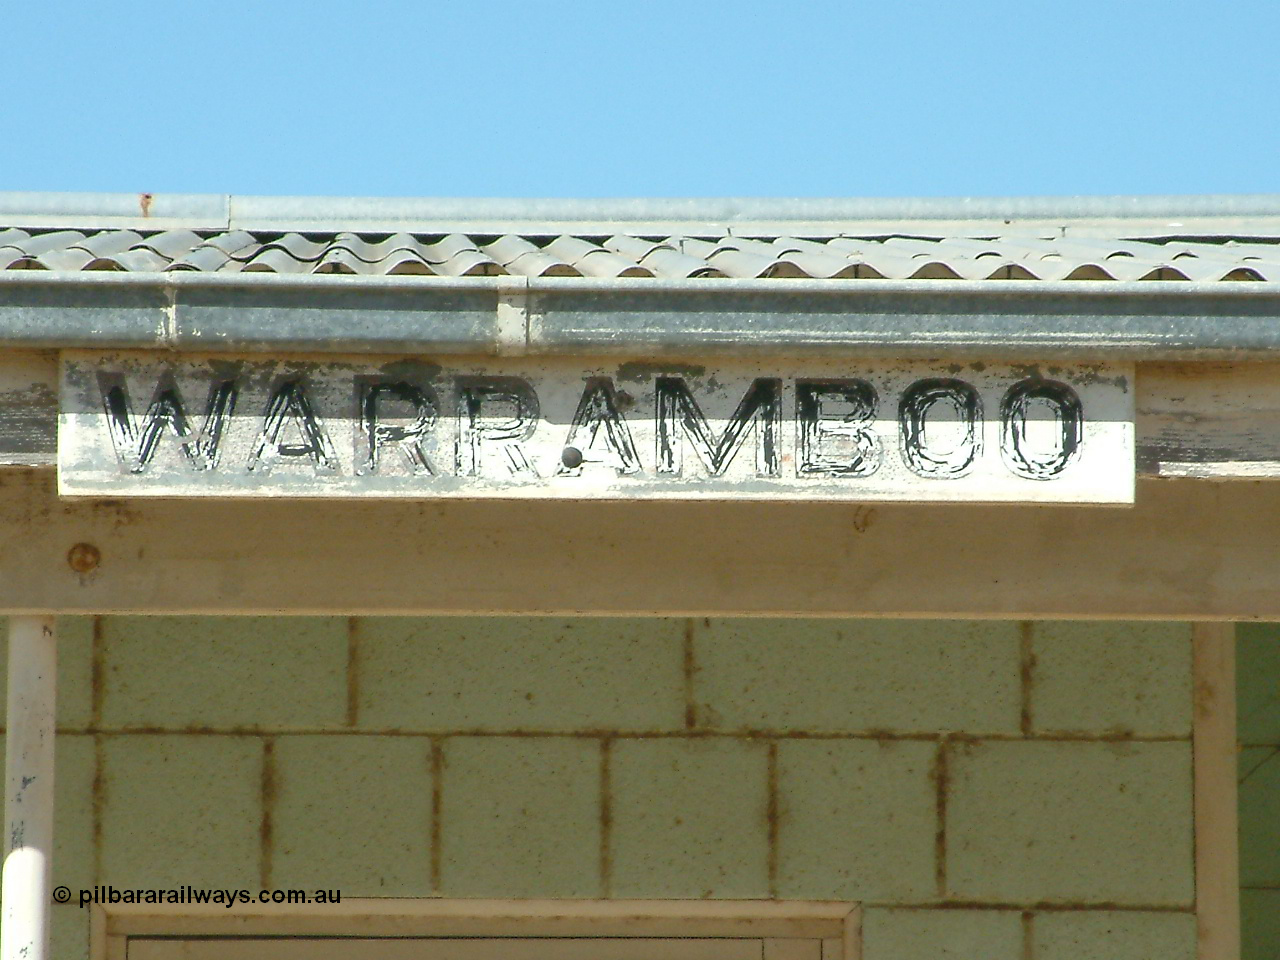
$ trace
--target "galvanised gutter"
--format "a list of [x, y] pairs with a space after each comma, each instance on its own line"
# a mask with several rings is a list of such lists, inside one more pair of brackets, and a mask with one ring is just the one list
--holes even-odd
[[495, 277], [468, 278], [313, 275], [13, 271], [0, 274], [0, 349], [70, 348], [371, 354], [654, 354], [986, 356], [1144, 360], [1245, 360], [1280, 357], [1280, 284], [1263, 282], [846, 280], [614, 279]]

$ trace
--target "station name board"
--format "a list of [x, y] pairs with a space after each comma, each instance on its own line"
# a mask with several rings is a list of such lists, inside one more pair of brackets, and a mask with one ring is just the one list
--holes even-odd
[[708, 362], [435, 358], [404, 360], [172, 357], [151, 353], [66, 353], [62, 357], [58, 464], [60, 492], [69, 496], [684, 499], [757, 499], [1132, 503], [1134, 486], [1134, 407], [1131, 368], [990, 363], [724, 359]]

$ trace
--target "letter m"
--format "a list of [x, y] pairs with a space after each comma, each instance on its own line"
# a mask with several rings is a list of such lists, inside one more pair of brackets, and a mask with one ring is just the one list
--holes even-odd
[[752, 382], [720, 436], [714, 438], [707, 420], [682, 377], [659, 377], [656, 382], [656, 461], [659, 474], [679, 475], [682, 470], [682, 448], [678, 434], [682, 431], [712, 476], [719, 476], [725, 471], [742, 445], [749, 429], [754, 427], [756, 439], [756, 475], [771, 477], [780, 476], [779, 447], [781, 430], [782, 386], [779, 379], [759, 378]]
[[219, 380], [212, 384], [206, 405], [204, 423], [198, 434], [193, 431], [181, 397], [171, 376], [165, 375], [158, 383], [149, 406], [140, 419], [134, 414], [123, 376], [118, 374], [99, 374], [99, 383], [109, 432], [118, 460], [129, 473], [139, 474], [146, 471], [164, 438], [170, 435], [179, 442], [179, 450], [194, 470], [211, 470], [217, 466], [220, 445], [226, 423], [233, 412], [238, 391], [233, 380]]

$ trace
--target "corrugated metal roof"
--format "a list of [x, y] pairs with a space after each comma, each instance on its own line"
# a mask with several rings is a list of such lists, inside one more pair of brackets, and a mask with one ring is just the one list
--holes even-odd
[[146, 275], [182, 271], [234, 274], [460, 277], [485, 276], [696, 279], [701, 278], [775, 278], [919, 280], [1280, 281], [1280, 197], [1121, 198], [901, 200], [701, 200], [537, 201], [254, 197], [184, 195], [0, 194], [0, 271], [115, 271]]
[[168, 230], [155, 232], [126, 229], [45, 231], [0, 227], [0, 270], [167, 272], [184, 271], [231, 273], [459, 276], [509, 275], [538, 277], [781, 278], [860, 279], [1279, 281], [1280, 243], [1238, 238], [1173, 239], [1081, 238], [1014, 233], [995, 236], [846, 235], [830, 237], [638, 236], [619, 233], [607, 237], [533, 233], [482, 236], [473, 234], [386, 234]]

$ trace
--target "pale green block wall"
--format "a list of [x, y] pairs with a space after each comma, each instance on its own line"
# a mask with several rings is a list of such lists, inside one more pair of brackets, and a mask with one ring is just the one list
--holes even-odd
[[600, 875], [600, 746], [590, 738], [560, 737], [465, 737], [447, 738], [442, 747], [439, 870], [432, 889], [445, 895], [467, 897], [597, 897], [603, 893]]
[[761, 898], [770, 896], [768, 815], [769, 747], [758, 740], [731, 738], [619, 739], [612, 748], [610, 785], [612, 828], [609, 893], [624, 897], [684, 897]]
[[1238, 724], [1241, 747], [1239, 756], [1240, 856], [1244, 960], [1280, 960], [1280, 624], [1250, 624], [1237, 627]]
[[[867, 960], [1110, 958], [1189, 957], [1193, 948], [1190, 783], [1190, 633], [1185, 625], [749, 620], [103, 618], [76, 621], [65, 624], [61, 663], [58, 883], [340, 888], [346, 896], [759, 897], [860, 899], [867, 904]], [[72, 905], [54, 910], [59, 957], [83, 957], [87, 916]]]

